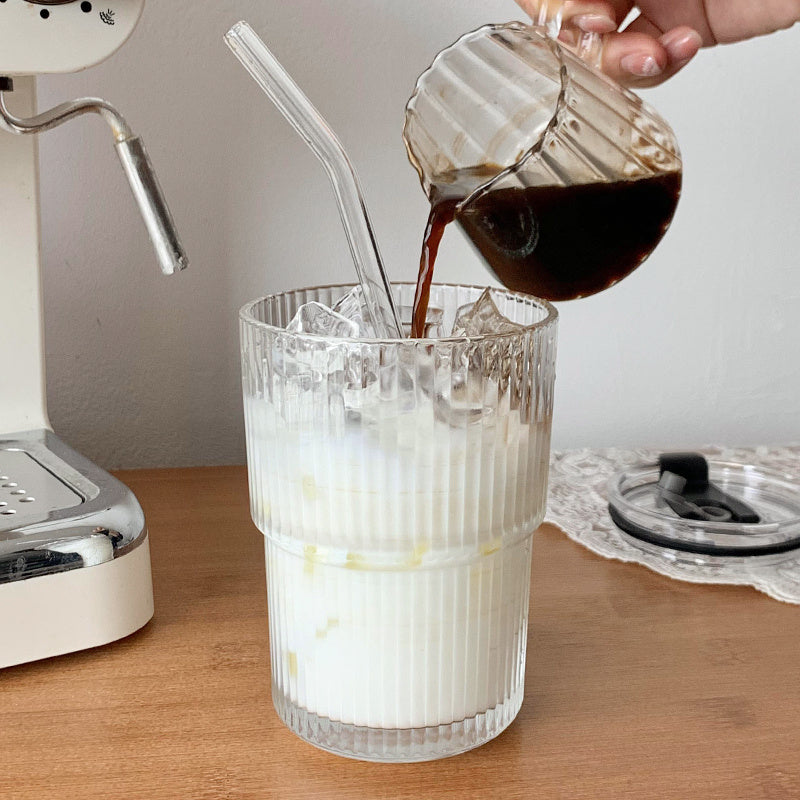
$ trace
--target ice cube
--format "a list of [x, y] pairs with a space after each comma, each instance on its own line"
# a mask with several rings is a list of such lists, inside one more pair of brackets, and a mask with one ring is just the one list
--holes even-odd
[[[359, 335], [356, 324], [319, 302], [312, 301], [299, 307], [284, 331], [273, 340], [271, 358], [265, 360], [264, 375], [264, 395], [274, 406], [276, 413], [289, 425], [306, 424], [318, 417], [330, 419], [332, 415], [319, 411], [327, 406], [332, 407], [341, 400], [344, 385], [347, 349], [342, 337], [355, 337]], [[295, 334], [310, 334], [324, 338], [304, 338]]]
[[356, 335], [365, 338], [375, 338], [374, 330], [369, 320], [371, 319], [364, 300], [363, 288], [358, 284], [343, 296], [333, 305], [332, 310], [355, 324], [360, 332]]
[[435, 412], [438, 419], [451, 425], [458, 427], [480, 420], [484, 409], [484, 380], [482, 359], [480, 357], [481, 345], [474, 343], [465, 343], [442, 353], [434, 401]]
[[452, 337], [469, 336], [496, 333], [520, 333], [525, 330], [525, 327], [512, 322], [499, 311], [492, 297], [490, 288], [486, 288], [477, 300], [473, 303], [463, 306], [458, 310], [451, 334]]
[[[511, 371], [516, 363], [514, 351], [519, 348], [515, 340], [468, 341], [452, 350], [447, 382], [436, 391], [436, 410], [439, 418], [455, 426], [479, 422], [484, 425], [490, 425], [503, 415], [500, 410], [507, 407], [511, 400], [508, 391]], [[492, 297], [491, 289], [486, 288], [475, 302], [461, 307], [457, 312], [451, 335], [455, 337], [472, 337], [488, 334], [522, 333], [526, 327], [514, 323], [500, 312]]]
[[312, 301], [299, 307], [295, 315], [286, 327], [286, 332], [320, 335], [339, 338], [359, 336], [359, 328], [356, 322], [318, 302]]
[[325, 340], [302, 340], [285, 333], [275, 338], [272, 345], [271, 358], [265, 360], [265, 394], [282, 420], [291, 426], [312, 418], [315, 405], [323, 401], [327, 394], [329, 369], [329, 352], [336, 353], [336, 348], [330, 348]]

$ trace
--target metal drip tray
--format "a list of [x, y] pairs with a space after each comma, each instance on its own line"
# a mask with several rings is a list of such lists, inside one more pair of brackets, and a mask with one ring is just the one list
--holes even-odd
[[83, 503], [85, 498], [36, 461], [28, 452], [22, 450], [4, 449], [0, 451], [0, 532], [46, 520], [51, 513], [74, 507]]
[[47, 429], [16, 434], [0, 439], [0, 584], [103, 563], [128, 553], [147, 538], [142, 510], [130, 490], [106, 472], [70, 448]]

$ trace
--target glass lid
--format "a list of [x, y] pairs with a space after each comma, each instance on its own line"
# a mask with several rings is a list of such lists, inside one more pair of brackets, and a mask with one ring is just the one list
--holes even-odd
[[615, 474], [608, 483], [609, 512], [616, 525], [633, 539], [648, 546], [704, 555], [737, 557], [789, 555], [797, 556], [800, 549], [800, 487], [793, 476], [750, 465], [707, 460], [696, 453], [663, 454], [656, 463], [638, 465]]

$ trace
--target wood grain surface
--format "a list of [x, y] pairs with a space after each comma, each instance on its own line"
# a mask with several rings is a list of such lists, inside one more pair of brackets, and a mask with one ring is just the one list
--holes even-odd
[[250, 521], [244, 467], [120, 472], [142, 502], [150, 528], [156, 607], [155, 619], [139, 633], [108, 647], [0, 671], [0, 797], [4, 800], [124, 798], [272, 799], [327, 798], [582, 798], [738, 798], [773, 800], [800, 799], [800, 608], [773, 601], [749, 588], [708, 587], [677, 583], [638, 566], [606, 561], [580, 548], [554, 529], [542, 528], [535, 537], [525, 701], [518, 719], [495, 741], [462, 756], [418, 765], [378, 765], [351, 761], [319, 751], [294, 736], [278, 719], [271, 704], [262, 539]]

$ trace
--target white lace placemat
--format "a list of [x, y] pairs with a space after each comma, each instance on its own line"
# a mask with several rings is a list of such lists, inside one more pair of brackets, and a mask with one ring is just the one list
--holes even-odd
[[[661, 451], [641, 449], [633, 450], [611, 449], [597, 450], [585, 449], [552, 453], [546, 521], [561, 529], [571, 539], [603, 557], [641, 564], [656, 572], [675, 579], [698, 583], [750, 585], [776, 599], [800, 605], [800, 559], [765, 565], [762, 558], [741, 558], [732, 564], [701, 565], [669, 561], [649, 554], [630, 543], [613, 523], [607, 509], [606, 483], [612, 474], [639, 463], [655, 463]], [[779, 471], [792, 476], [800, 483], [800, 446], [777, 448], [736, 448], [706, 447], [699, 450], [710, 459], [754, 465]]]

